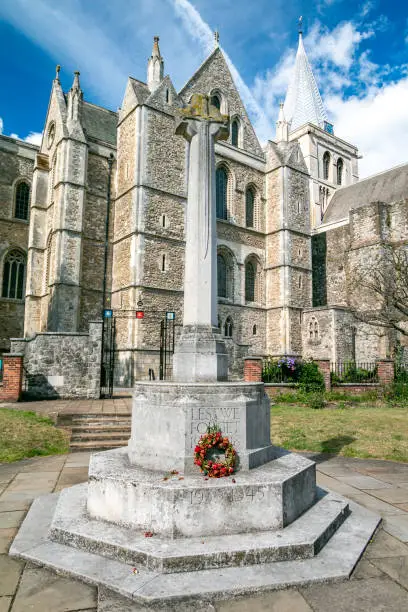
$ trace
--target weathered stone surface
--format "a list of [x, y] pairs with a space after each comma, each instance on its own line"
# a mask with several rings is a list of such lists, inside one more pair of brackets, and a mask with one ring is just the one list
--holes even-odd
[[86, 610], [91, 608], [95, 608], [97, 601], [96, 590], [95, 588], [67, 578], [59, 576], [52, 572], [42, 568], [26, 567], [22, 576], [13, 606], [15, 612], [27, 612], [28, 609], [32, 612], [43, 612], [47, 610], [57, 612], [69, 612], [73, 610]]
[[[131, 599], [140, 605], [150, 605], [159, 609], [169, 609], [179, 603], [192, 605], [198, 600], [213, 602], [218, 599], [277, 589], [288, 586], [327, 581], [334, 581], [348, 577], [377, 526], [379, 517], [352, 503], [351, 514], [321, 551], [312, 559], [300, 560], [250, 566], [225, 568], [221, 573], [219, 569], [171, 574], [156, 574], [138, 567], [138, 573], [134, 575], [132, 566], [53, 542], [41, 543], [48, 528], [38, 530], [39, 544], [32, 541], [25, 542], [24, 531], [17, 547], [13, 547], [13, 554], [92, 584], [99, 585]], [[47, 515], [50, 525], [56, 496], [49, 496], [50, 506], [45, 510], [35, 502], [29, 512], [28, 517], [35, 523], [39, 516]]]
[[14, 595], [15, 590], [25, 563], [16, 559], [12, 559], [6, 555], [0, 555], [0, 596], [5, 596]]
[[191, 571], [240, 565], [247, 565], [294, 559], [310, 558], [317, 554], [348, 515], [348, 502], [337, 496], [327, 495], [289, 526], [284, 529], [229, 535], [167, 539], [155, 533], [153, 538], [145, 538], [143, 532], [113, 524], [109, 525], [97, 520], [90, 520], [86, 512], [86, 502], [87, 488], [84, 484], [62, 492], [50, 527], [50, 537], [58, 542], [101, 554], [117, 560], [165, 573]]
[[[284, 455], [254, 470], [238, 472], [234, 478], [211, 479], [206, 482], [196, 469], [196, 474], [185, 474], [183, 478], [168, 478], [169, 474], [164, 472], [151, 472], [129, 465], [125, 448], [93, 455], [90, 464], [87, 508], [91, 517], [155, 532], [170, 537], [177, 537], [226, 534], [275, 529], [288, 525], [313, 504], [316, 498], [315, 477], [315, 464], [306, 459], [292, 454]], [[203, 513], [203, 502], [207, 510]]]
[[132, 433], [128, 446], [130, 463], [152, 470], [175, 470], [197, 473], [198, 469], [193, 463], [194, 448], [202, 434], [206, 432], [208, 426], [216, 424], [221, 428], [223, 434], [229, 437], [239, 456], [239, 468], [243, 470], [250, 469], [269, 461], [273, 456], [273, 450], [270, 443], [270, 420], [269, 399], [265, 393], [263, 384], [251, 383], [156, 383], [139, 383], [134, 387], [132, 414]]

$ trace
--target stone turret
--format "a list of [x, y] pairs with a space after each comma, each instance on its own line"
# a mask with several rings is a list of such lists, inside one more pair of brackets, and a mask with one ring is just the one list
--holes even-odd
[[279, 142], [289, 142], [289, 125], [285, 118], [284, 109], [284, 104], [280, 102], [280, 107], [278, 119], [276, 123], [276, 140], [279, 144]]
[[153, 45], [152, 54], [148, 61], [147, 77], [147, 81], [148, 87], [151, 92], [155, 91], [163, 79], [164, 69], [164, 61], [160, 53], [159, 42], [159, 37], [155, 35]]

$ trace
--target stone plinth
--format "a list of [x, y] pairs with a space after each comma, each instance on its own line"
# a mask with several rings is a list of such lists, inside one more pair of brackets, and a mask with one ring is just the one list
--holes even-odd
[[129, 462], [136, 466], [151, 470], [190, 472], [199, 474], [199, 468], [193, 465], [193, 450], [201, 435], [206, 433], [208, 425], [218, 425], [224, 435], [228, 436], [236, 449], [239, 457], [239, 469], [246, 470], [262, 465], [273, 457], [273, 450], [270, 441], [270, 404], [262, 383], [188, 383], [145, 382], [135, 384], [132, 413], [132, 433], [128, 445]]
[[218, 328], [199, 326], [184, 326], [178, 340], [177, 347], [173, 357], [173, 376], [175, 380], [181, 380], [184, 382], [193, 382], [198, 381], [203, 382], [226, 381], [228, 376], [228, 355], [225, 343], [220, 334]]
[[93, 455], [90, 462], [87, 509], [90, 517], [129, 527], [136, 530], [147, 530], [168, 538], [224, 535], [280, 529], [292, 523], [316, 501], [315, 463], [298, 455], [284, 454], [255, 470], [238, 472], [235, 479], [227, 478], [205, 480], [198, 470], [195, 474], [179, 476], [163, 472], [154, 472], [136, 468], [130, 464], [125, 449], [120, 449]]

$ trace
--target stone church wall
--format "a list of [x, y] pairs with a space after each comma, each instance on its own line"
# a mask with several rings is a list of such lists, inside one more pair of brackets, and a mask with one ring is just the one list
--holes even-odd
[[102, 321], [89, 323], [89, 333], [78, 333], [48, 332], [37, 334], [34, 338], [18, 339], [11, 339], [11, 351], [20, 353], [24, 355], [25, 382], [25, 393], [27, 397], [38, 399], [63, 398], [71, 398], [80, 397], [98, 399], [100, 392], [100, 378], [102, 338]]
[[15, 219], [15, 187], [20, 179], [26, 180], [31, 186], [35, 155], [38, 148], [0, 135], [0, 353], [8, 351], [10, 347], [10, 337], [22, 336], [24, 325], [24, 300], [11, 299], [2, 297], [4, 262], [8, 252], [13, 248], [17, 248], [27, 256], [29, 221]]

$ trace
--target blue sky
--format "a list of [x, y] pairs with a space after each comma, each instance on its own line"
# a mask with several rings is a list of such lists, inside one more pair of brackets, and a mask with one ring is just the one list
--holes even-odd
[[0, 124], [4, 133], [37, 142], [43, 126], [56, 63], [62, 64], [61, 79], [64, 89], [70, 89], [73, 70], [80, 69], [82, 86], [86, 100], [115, 109], [120, 105], [128, 74], [145, 81], [147, 57], [151, 54], [152, 36], [158, 33], [166, 71], [170, 74], [177, 88], [181, 87], [212, 49], [212, 32], [216, 27], [220, 32], [220, 43], [228, 57], [235, 79], [262, 141], [273, 138], [279, 100], [284, 99], [297, 45], [297, 20], [300, 14], [304, 19], [305, 45], [329, 115], [334, 124], [337, 135], [357, 145], [363, 157], [360, 163], [361, 175], [367, 175], [408, 160], [408, 7], [397, 0], [317, 0], [313, 4], [308, 0], [66, 0], [0, 0], [1, 77], [0, 104]]

